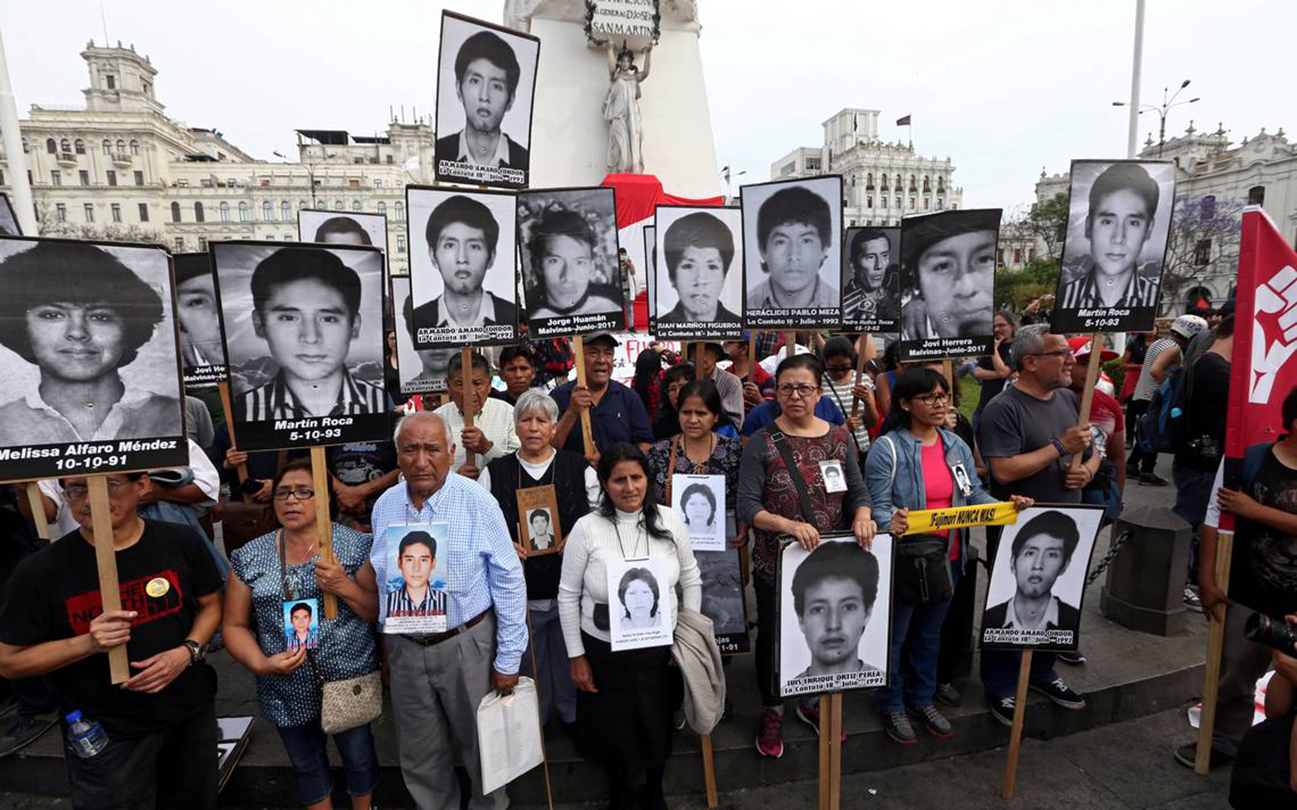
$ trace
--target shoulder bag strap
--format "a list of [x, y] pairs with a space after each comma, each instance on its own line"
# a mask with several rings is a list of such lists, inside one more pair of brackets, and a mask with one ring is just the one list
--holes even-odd
[[795, 464], [791, 449], [787, 443], [785, 434], [780, 431], [776, 430], [770, 433], [771, 438], [782, 459], [797, 490], [805, 521], [819, 528], [816, 524], [814, 511], [805, 482], [799, 469]]
[[672, 436], [668, 467], [666, 471], [665, 494], [666, 504], [669, 506], [671, 502], [672, 490], [672, 481], [674, 473], [674, 467], [677, 456], [680, 436]]

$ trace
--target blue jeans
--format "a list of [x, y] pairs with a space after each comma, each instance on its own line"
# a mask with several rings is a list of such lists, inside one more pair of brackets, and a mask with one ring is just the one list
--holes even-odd
[[[950, 599], [934, 604], [919, 605], [908, 602], [898, 596], [893, 602], [887, 686], [877, 692], [879, 708], [886, 713], [903, 711], [906, 705], [919, 709], [932, 706], [936, 685], [936, 676], [944, 619], [951, 605]], [[958, 566], [952, 565], [952, 584], [958, 583], [959, 574]]]
[[[328, 759], [326, 735], [317, 722], [291, 727], [276, 727], [294, 770], [294, 775], [300, 802], [305, 805], [316, 803], [332, 794], [332, 771]], [[348, 795], [355, 796], [371, 794], [377, 785], [381, 775], [369, 723], [361, 726], [332, 735], [336, 747], [342, 760]]]

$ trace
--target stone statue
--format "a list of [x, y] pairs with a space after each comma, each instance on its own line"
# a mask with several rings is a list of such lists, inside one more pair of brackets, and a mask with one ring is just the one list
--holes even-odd
[[650, 75], [651, 47], [646, 47], [641, 52], [644, 66], [642, 72], [635, 64], [635, 54], [624, 42], [620, 51], [615, 51], [612, 42], [604, 41], [608, 62], [610, 84], [603, 106], [603, 117], [609, 123], [608, 170], [614, 173], [644, 173], [642, 150], [642, 120], [638, 100], [641, 96], [641, 83]]

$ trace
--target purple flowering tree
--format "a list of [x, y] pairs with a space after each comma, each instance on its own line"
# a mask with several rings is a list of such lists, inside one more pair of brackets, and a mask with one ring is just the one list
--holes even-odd
[[1243, 201], [1232, 199], [1221, 200], [1209, 195], [1198, 197], [1178, 197], [1175, 203], [1164, 267], [1160, 304], [1162, 312], [1177, 314], [1184, 311], [1186, 302], [1182, 298], [1186, 290], [1205, 283], [1208, 278], [1222, 274], [1235, 275], [1242, 224]]

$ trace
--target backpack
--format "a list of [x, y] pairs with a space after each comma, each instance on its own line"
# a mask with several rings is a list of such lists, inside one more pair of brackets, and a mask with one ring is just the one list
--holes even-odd
[[1149, 454], [1172, 453], [1185, 446], [1189, 437], [1189, 421], [1188, 406], [1192, 387], [1188, 372], [1182, 366], [1169, 372], [1166, 379], [1154, 394], [1146, 411], [1138, 420], [1139, 446], [1142, 451]]

